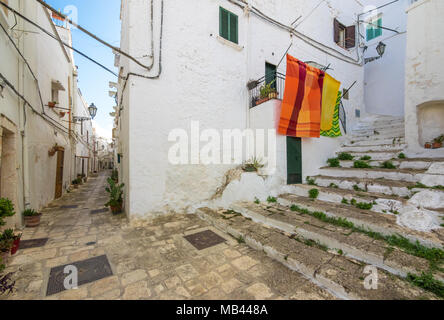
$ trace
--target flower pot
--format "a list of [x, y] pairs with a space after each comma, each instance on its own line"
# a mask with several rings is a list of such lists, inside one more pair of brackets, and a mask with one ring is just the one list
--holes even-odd
[[61, 118], [65, 117], [66, 113], [67, 112], [60, 112], [59, 115]]
[[19, 248], [20, 243], [21, 239], [20, 238], [15, 240], [14, 239], [13, 245], [11, 249], [11, 255], [15, 255]]
[[278, 93], [276, 92], [272, 92], [274, 93], [270, 93], [268, 97], [270, 98], [268, 99], [276, 99], [278, 95]]
[[78, 189], [79, 188], [78, 184], [74, 185], [73, 184], [74, 189]]
[[268, 97], [265, 98], [260, 99], [256, 102], [256, 106], [268, 101], [269, 100], [271, 99]]
[[32, 216], [24, 217], [26, 227], [36, 227], [40, 225], [40, 222], [41, 214], [37, 216]]
[[435, 149], [442, 148], [442, 143], [438, 142], [434, 142], [432, 145], [432, 148]]
[[122, 213], [122, 205], [118, 205], [120, 206], [110, 206], [111, 210], [113, 215], [117, 215], [121, 213]]
[[55, 108], [57, 103], [55, 102], [48, 102], [48, 107], [53, 108]]
[[425, 148], [427, 149], [431, 149], [432, 148], [432, 144], [430, 143], [425, 143]]

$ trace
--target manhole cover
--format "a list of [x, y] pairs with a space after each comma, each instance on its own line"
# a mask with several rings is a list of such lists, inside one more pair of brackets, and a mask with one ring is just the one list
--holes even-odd
[[40, 239], [22, 240], [21, 239], [19, 248], [21, 249], [25, 249], [41, 247], [45, 245], [49, 239], [47, 238], [42, 238]]
[[78, 208], [78, 205], [65, 205], [60, 207], [62, 209], [71, 209]]
[[92, 214], [104, 213], [109, 212], [109, 209], [105, 208], [102, 209], [92, 210], [89, 212]]
[[196, 249], [201, 250], [226, 242], [226, 240], [210, 230], [205, 231], [194, 234], [186, 236], [184, 238], [193, 245]]
[[97, 257], [65, 265], [52, 268], [50, 273], [47, 290], [47, 296], [49, 296], [66, 290], [64, 284], [64, 280], [70, 274], [65, 274], [64, 270], [66, 266], [75, 266], [78, 271], [78, 286], [79, 286], [96, 281], [113, 275], [109, 262], [106, 255]]

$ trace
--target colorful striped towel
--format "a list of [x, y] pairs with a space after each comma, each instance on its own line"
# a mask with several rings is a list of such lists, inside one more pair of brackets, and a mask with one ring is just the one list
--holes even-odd
[[326, 73], [325, 76], [323, 86], [322, 102], [321, 123], [321, 131], [328, 131], [332, 129], [333, 122], [333, 118], [335, 110], [337, 99], [338, 92], [340, 88], [341, 83]]
[[299, 60], [287, 54], [287, 67], [286, 82], [278, 133], [282, 135], [297, 137], [309, 137], [320, 138], [321, 113], [322, 103], [323, 83], [325, 72], [310, 66]]
[[337, 97], [336, 104], [333, 117], [332, 127], [331, 129], [327, 131], [322, 131], [321, 129], [321, 136], [327, 137], [331, 137], [333, 138], [342, 136], [341, 129], [340, 131], [339, 116], [339, 109], [342, 97], [341, 91], [339, 91]]

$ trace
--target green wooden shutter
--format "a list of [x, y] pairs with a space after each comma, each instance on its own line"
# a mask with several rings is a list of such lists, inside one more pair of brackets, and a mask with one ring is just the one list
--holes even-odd
[[238, 44], [238, 16], [234, 14], [230, 13], [229, 18], [230, 26], [229, 30], [230, 36], [229, 34], [230, 39], [229, 40], [237, 44]]
[[373, 39], [374, 37], [374, 30], [372, 26], [373, 25], [368, 25], [366, 31], [366, 35], [367, 41], [369, 41]]
[[219, 18], [220, 24], [220, 36], [225, 39], [229, 40], [229, 12], [224, 9], [221, 6], [220, 8], [220, 20]]
[[382, 18], [378, 19], [378, 20], [376, 24], [378, 25], [377, 29], [376, 27], [373, 28], [376, 28], [375, 33], [375, 38], [382, 35]]

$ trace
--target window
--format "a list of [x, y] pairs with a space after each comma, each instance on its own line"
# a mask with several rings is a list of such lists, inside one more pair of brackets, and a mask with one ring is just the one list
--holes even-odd
[[356, 29], [355, 25], [354, 25], [347, 27], [341, 23], [336, 19], [334, 19], [334, 42], [343, 48], [348, 49], [355, 47], [356, 43]]
[[275, 65], [268, 63], [266, 63], [265, 66], [265, 83], [268, 84], [272, 83], [271, 87], [275, 89], [276, 87], [276, 75], [277, 69]]
[[220, 28], [220, 36], [225, 39], [234, 43], [238, 44], [238, 16], [232, 13], [221, 7], [220, 8], [219, 24]]
[[53, 88], [51, 90], [51, 101], [53, 102], [57, 102], [58, 104], [59, 100], [59, 93], [57, 89]]
[[366, 37], [367, 41], [369, 41], [378, 37], [382, 35], [382, 18], [383, 17], [379, 16], [378, 17], [370, 19], [367, 23], [366, 33]]

